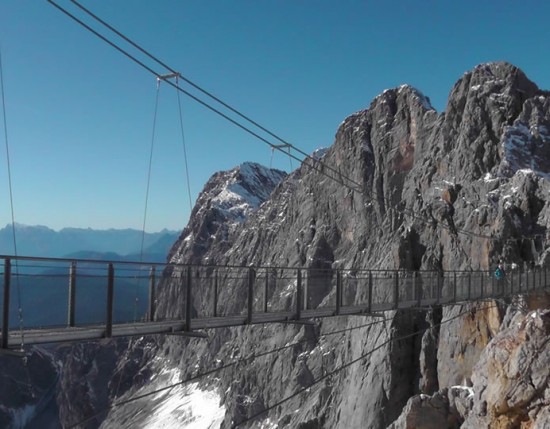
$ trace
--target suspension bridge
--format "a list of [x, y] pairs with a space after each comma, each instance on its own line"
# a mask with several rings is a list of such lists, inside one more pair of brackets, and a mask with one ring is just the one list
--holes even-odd
[[[519, 271], [510, 271], [504, 279], [496, 279], [490, 271], [420, 271], [332, 269], [252, 266], [248, 267], [204, 265], [200, 266], [172, 264], [23, 257], [2, 255], [0, 259], [3, 269], [1, 350], [8, 353], [27, 345], [94, 340], [106, 338], [161, 334], [191, 336], [205, 336], [204, 329], [271, 323], [285, 323], [312, 324], [318, 318], [352, 315], [378, 316], [382, 311], [421, 308], [509, 297], [513, 295], [540, 291], [549, 287], [549, 272], [545, 267]], [[56, 288], [57, 292], [55, 303], [48, 311], [53, 314], [50, 321], [36, 326], [15, 323], [17, 312], [28, 311], [24, 308], [17, 308], [16, 301], [10, 296], [13, 284], [18, 284], [21, 294], [33, 293], [31, 300], [40, 302]], [[115, 305], [133, 307], [132, 299], [117, 303], [117, 286], [121, 285], [147, 290], [146, 311], [132, 318], [116, 315]], [[158, 295], [164, 287], [172, 287], [178, 298], [170, 304], [178, 308], [179, 314], [169, 316], [158, 311]], [[91, 317], [83, 317], [78, 310], [89, 306], [90, 289], [100, 298], [103, 309]], [[228, 295], [245, 298], [235, 307], [229, 305]], [[39, 286], [47, 278], [49, 287]], [[29, 303], [28, 297], [21, 302]]]

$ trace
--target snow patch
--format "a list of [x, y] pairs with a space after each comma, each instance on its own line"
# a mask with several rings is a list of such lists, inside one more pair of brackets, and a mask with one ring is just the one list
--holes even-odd
[[539, 160], [537, 156], [537, 141], [546, 144], [550, 143], [550, 136], [547, 135], [547, 130], [545, 126], [529, 127], [523, 123], [519, 122], [514, 125], [505, 128], [502, 145], [504, 154], [504, 162], [514, 173], [519, 171], [526, 170], [546, 179], [550, 181], [550, 173], [541, 169], [544, 165]]
[[[187, 384], [181, 383], [182, 375], [180, 369], [164, 367], [161, 371], [156, 373], [150, 378], [149, 383], [125, 398], [124, 395], [121, 399], [128, 399], [156, 391], [157, 392], [138, 400], [112, 410], [108, 417], [102, 424], [101, 428], [122, 427], [136, 427], [150, 429], [170, 428], [195, 429], [216, 429], [220, 427], [224, 419], [225, 413], [225, 407], [220, 404], [220, 395], [214, 390], [202, 390], [197, 383]], [[163, 359], [154, 359], [159, 366], [164, 364]]]
[[225, 409], [220, 403], [220, 397], [213, 391], [204, 391], [198, 388], [198, 383], [194, 383], [188, 386], [178, 386], [169, 391], [163, 392], [155, 397], [155, 399], [165, 399], [162, 403], [157, 406], [145, 422], [143, 427], [148, 428], [177, 428], [200, 429], [198, 428], [210, 429], [219, 428], [224, 419]]
[[277, 423], [272, 421], [272, 420], [268, 418], [266, 419], [260, 423], [259, 429], [276, 429], [280, 426]]
[[229, 172], [228, 177], [223, 185], [216, 195], [211, 200], [212, 206], [217, 208], [228, 219], [241, 223], [245, 221], [249, 214], [260, 206], [269, 196], [272, 189], [284, 178], [284, 173], [280, 171], [267, 168], [255, 163], [244, 163]]
[[495, 181], [499, 179], [498, 178], [491, 176], [493, 175], [489, 172], [487, 172], [483, 179], [486, 183], [490, 183]]
[[24, 428], [30, 421], [34, 417], [36, 410], [36, 405], [27, 405], [21, 408], [13, 410], [13, 427], [20, 428]]
[[311, 157], [315, 159], [315, 160], [319, 160], [323, 158], [326, 154], [328, 152], [329, 148], [324, 147], [316, 149], [312, 154]]
[[473, 397], [474, 395], [474, 391], [472, 387], [459, 385], [455, 385], [450, 387], [451, 390], [455, 390], [464, 391], [468, 392], [468, 398]]

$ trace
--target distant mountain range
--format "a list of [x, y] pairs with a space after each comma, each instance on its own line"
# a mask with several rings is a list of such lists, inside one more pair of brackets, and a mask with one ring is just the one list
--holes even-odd
[[[155, 233], [146, 233], [144, 237], [144, 253], [140, 255], [142, 232], [134, 229], [115, 229], [103, 230], [68, 228], [56, 231], [44, 226], [29, 226], [16, 224], [17, 254], [22, 256], [56, 257], [74, 259], [108, 260], [115, 262], [124, 261], [165, 262], [170, 249], [179, 236], [179, 232], [166, 230]], [[63, 324], [66, 318], [67, 298], [67, 269], [36, 262], [29, 266], [18, 266], [17, 270], [27, 276], [20, 279], [22, 307], [25, 312], [25, 326], [33, 326]], [[138, 269], [136, 272], [127, 272], [128, 278], [117, 278], [116, 283], [114, 317], [116, 321], [128, 321], [143, 315], [146, 310], [148, 282], [130, 277], [142, 275]], [[85, 276], [77, 278], [76, 310], [77, 323], [98, 323], [105, 319], [105, 304], [106, 282], [104, 277]], [[13, 232], [11, 224], [0, 230], [0, 254], [14, 255]], [[16, 294], [12, 294], [11, 301], [10, 324], [14, 325], [18, 323]], [[81, 263], [79, 267], [79, 275], [88, 273], [90, 267]]]
[[[134, 260], [139, 260], [142, 237], [142, 232], [134, 229], [116, 229], [100, 230], [76, 228], [66, 228], [56, 231], [45, 226], [31, 226], [16, 224], [17, 254], [25, 256], [56, 257], [65, 257], [99, 259]], [[169, 250], [181, 232], [166, 230], [154, 233], [145, 233], [143, 261], [164, 261]], [[14, 254], [12, 224], [0, 229], [0, 254]]]

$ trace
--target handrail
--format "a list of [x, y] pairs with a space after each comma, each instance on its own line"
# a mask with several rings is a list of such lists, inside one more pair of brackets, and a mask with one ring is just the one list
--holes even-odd
[[[0, 254], [0, 260], [9, 259], [15, 261], [58, 262], [69, 263], [73, 262], [90, 264], [105, 265], [112, 263], [116, 265], [148, 266], [179, 267], [206, 268], [226, 268], [245, 269], [249, 268], [260, 269], [277, 269], [294, 270], [298, 268], [321, 272], [326, 271], [330, 272], [338, 270], [342, 272], [359, 273], [363, 273], [368, 274], [369, 272], [392, 273], [396, 271], [410, 273], [414, 272], [421, 273], [439, 273], [443, 271], [439, 270], [411, 270], [388, 268], [379, 268], [375, 269], [367, 268], [341, 268], [337, 267], [331, 268], [309, 268], [304, 266], [264, 265], [258, 265], [250, 264], [245, 266], [241, 265], [223, 264], [191, 264], [171, 262], [147, 261], [133, 261], [121, 260], [99, 259], [56, 257], [29, 256]], [[492, 274], [490, 270], [445, 270], [444, 272], [469, 273], [476, 272], [484, 272], [488, 274]]]
[[[381, 269], [354, 269], [332, 268], [323, 269], [299, 267], [196, 265], [150, 262], [116, 261], [0, 255], [3, 281], [2, 332], [0, 351], [14, 345], [16, 332], [10, 330], [10, 282], [16, 276], [41, 279], [47, 277], [66, 278], [67, 308], [64, 325], [71, 333], [61, 338], [77, 339], [102, 338], [131, 334], [163, 333], [169, 321], [160, 316], [156, 303], [159, 295], [157, 281], [167, 288], [174, 288], [171, 293], [183, 312], [170, 328], [173, 333], [175, 329], [189, 335], [195, 329], [246, 324], [304, 320], [310, 318], [355, 314], [371, 314], [380, 311], [448, 304], [501, 297], [508, 294], [527, 293], [550, 286], [546, 266], [527, 271], [513, 271], [503, 280], [496, 280], [489, 270], [472, 271], [454, 270], [449, 271], [429, 270], [416, 271]], [[141, 287], [139, 281], [148, 277], [145, 309], [141, 323], [128, 323], [123, 330], [115, 321], [115, 300], [117, 281], [132, 279], [131, 287]], [[82, 285], [102, 288], [106, 293], [103, 319], [85, 329], [93, 329], [79, 338], [75, 328], [84, 328], [87, 324], [82, 318], [77, 324], [77, 309], [78, 293], [84, 289]], [[32, 268], [67, 270], [54, 275], [41, 273], [13, 273], [10, 268], [13, 261], [33, 261], [43, 263]], [[176, 267], [179, 277], [155, 275], [158, 267]], [[146, 267], [150, 267], [143, 276], [131, 276], [124, 273], [130, 270], [141, 271]], [[100, 267], [105, 273], [90, 275], [85, 272]], [[29, 344], [46, 341], [34, 338]], [[234, 294], [235, 300], [228, 299], [229, 294]], [[128, 327], [140, 325], [133, 331]], [[143, 328], [144, 323], [154, 327]], [[63, 262], [66, 266], [54, 265]]]

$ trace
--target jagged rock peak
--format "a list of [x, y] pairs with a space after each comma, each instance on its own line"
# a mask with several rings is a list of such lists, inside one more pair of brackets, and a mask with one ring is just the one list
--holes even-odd
[[267, 200], [271, 193], [287, 174], [280, 170], [268, 168], [256, 163], [246, 162], [230, 170], [217, 172], [210, 177], [199, 196], [191, 214], [188, 224], [171, 251], [169, 257], [173, 262], [179, 262], [186, 253], [189, 253], [197, 263], [214, 241], [224, 241], [230, 228], [245, 221], [251, 213]]
[[403, 84], [398, 87], [384, 90], [381, 94], [376, 97], [371, 105], [371, 108], [379, 102], [385, 103], [391, 100], [394, 100], [400, 97], [404, 99], [410, 98], [413, 102], [418, 104], [422, 106], [425, 110], [435, 110], [431, 104], [429, 97], [425, 96], [421, 91], [412, 86], [407, 84]]
[[462, 79], [469, 78], [471, 85], [484, 84], [494, 82], [503, 81], [510, 85], [514, 85], [518, 89], [522, 89], [528, 92], [532, 92], [538, 89], [537, 85], [527, 78], [524, 72], [519, 68], [507, 62], [502, 61], [500, 62], [491, 62], [479, 64], [470, 71], [465, 73]]
[[208, 199], [209, 207], [218, 209], [228, 220], [243, 222], [251, 211], [255, 209], [268, 198], [274, 188], [287, 174], [282, 171], [268, 168], [256, 163], [246, 162], [230, 170], [215, 173], [209, 180], [199, 198], [198, 204], [204, 198]]
[[466, 72], [455, 84], [450, 94], [446, 111], [452, 113], [454, 107], [463, 105], [470, 99], [486, 99], [490, 107], [495, 107], [506, 110], [510, 113], [517, 113], [524, 101], [539, 92], [537, 85], [530, 80], [521, 69], [507, 62], [491, 62], [481, 64]]

